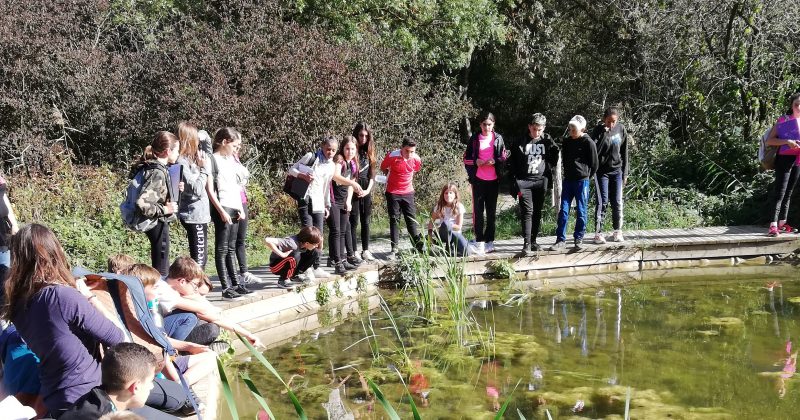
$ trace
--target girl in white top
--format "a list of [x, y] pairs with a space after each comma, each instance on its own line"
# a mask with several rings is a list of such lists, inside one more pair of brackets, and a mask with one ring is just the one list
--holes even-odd
[[[460, 197], [456, 183], [449, 182], [442, 189], [437, 203], [434, 207], [428, 227], [430, 236], [437, 242], [440, 242], [449, 255], [463, 256], [468, 255], [468, 242], [461, 232], [465, 212], [465, 208], [460, 201]], [[433, 235], [434, 226], [438, 227], [435, 238]]]
[[229, 299], [235, 299], [251, 292], [238, 282], [234, 261], [239, 222], [249, 216], [244, 213], [241, 197], [241, 189], [237, 172], [238, 166], [234, 157], [234, 151], [241, 138], [239, 134], [235, 129], [229, 127], [218, 130], [215, 134], [213, 143], [212, 168], [212, 180], [209, 184], [209, 198], [214, 208], [211, 213], [215, 228], [215, 264], [222, 288], [222, 297]]

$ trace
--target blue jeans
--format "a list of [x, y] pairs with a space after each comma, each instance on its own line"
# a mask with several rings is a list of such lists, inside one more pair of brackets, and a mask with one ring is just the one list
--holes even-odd
[[185, 340], [198, 323], [198, 318], [194, 313], [186, 312], [178, 310], [173, 312], [163, 318], [163, 328], [169, 337], [179, 340]]
[[599, 234], [602, 230], [604, 217], [610, 201], [612, 212], [612, 225], [614, 230], [621, 230], [623, 215], [623, 201], [622, 197], [623, 187], [623, 178], [621, 170], [616, 172], [605, 174], [597, 174], [595, 177], [595, 196], [596, 200], [595, 223], [595, 232]]
[[467, 255], [468, 241], [460, 231], [453, 231], [444, 223], [441, 224], [437, 232], [438, 238], [448, 255], [461, 257]]
[[587, 207], [589, 199], [589, 179], [575, 181], [565, 180], [562, 181], [562, 190], [560, 208], [558, 215], [556, 236], [558, 241], [565, 241], [567, 224], [570, 207], [573, 199], [576, 201], [576, 221], [574, 233], [574, 240], [583, 239], [585, 233], [587, 218]]

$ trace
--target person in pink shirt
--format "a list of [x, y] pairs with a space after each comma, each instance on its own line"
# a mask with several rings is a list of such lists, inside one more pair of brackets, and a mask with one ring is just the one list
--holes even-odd
[[481, 132], [473, 135], [468, 144], [463, 160], [472, 189], [473, 201], [473, 226], [475, 234], [476, 250], [478, 254], [493, 252], [496, 226], [496, 212], [499, 189], [499, 182], [502, 168], [510, 152], [505, 148], [503, 137], [494, 131], [495, 117], [492, 113], [486, 112], [479, 116]]
[[420, 250], [423, 243], [416, 217], [416, 209], [413, 184], [413, 174], [420, 171], [422, 163], [420, 158], [416, 153], [416, 141], [408, 137], [404, 137], [401, 148], [388, 153], [381, 163], [381, 171], [387, 175], [386, 198], [390, 222], [391, 252], [386, 259], [395, 260], [399, 241], [398, 225], [401, 211], [405, 219], [407, 230], [416, 249]]
[[777, 236], [781, 233], [794, 233], [798, 231], [787, 223], [787, 218], [790, 206], [790, 201], [794, 188], [800, 177], [800, 166], [798, 166], [798, 150], [800, 150], [800, 139], [792, 138], [781, 138], [775, 126], [792, 121], [800, 121], [800, 91], [789, 96], [790, 109], [778, 119], [775, 125], [771, 130], [767, 140], [767, 146], [779, 146], [779, 152], [775, 159], [774, 175], [775, 179], [770, 194], [770, 224], [768, 236]]

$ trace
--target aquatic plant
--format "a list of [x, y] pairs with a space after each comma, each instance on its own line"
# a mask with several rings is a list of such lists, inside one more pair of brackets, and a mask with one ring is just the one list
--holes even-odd
[[508, 259], [500, 259], [492, 261], [487, 264], [488, 267], [491, 271], [494, 277], [498, 279], [507, 279], [513, 281], [517, 279], [517, 273], [514, 267], [512, 262]]
[[330, 292], [325, 284], [319, 284], [317, 288], [315, 296], [317, 302], [320, 306], [324, 306], [329, 302], [330, 298]]

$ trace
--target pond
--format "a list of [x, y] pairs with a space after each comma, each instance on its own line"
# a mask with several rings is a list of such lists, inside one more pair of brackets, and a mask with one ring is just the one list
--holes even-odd
[[[367, 393], [363, 378], [374, 380], [401, 418], [413, 418], [407, 393], [411, 393], [422, 418], [494, 418], [497, 407], [510, 401], [504, 418], [592, 418], [623, 419], [629, 389], [630, 417], [641, 419], [675, 418], [700, 419], [796, 419], [800, 410], [800, 386], [794, 376], [796, 355], [800, 347], [800, 283], [797, 270], [772, 272], [766, 274], [737, 276], [667, 277], [655, 282], [605, 284], [601, 287], [518, 294], [510, 288], [468, 301], [468, 320], [456, 322], [446, 309], [438, 310], [429, 321], [421, 318], [410, 294], [382, 292], [389, 304], [321, 332], [300, 334], [293, 343], [268, 350], [264, 354], [293, 389], [309, 418], [328, 418], [326, 410], [351, 412], [354, 418], [388, 418], [382, 405]], [[277, 418], [297, 418], [283, 387], [258, 361], [235, 361], [226, 370], [229, 376], [245, 371], [264, 395]], [[242, 418], [254, 418], [258, 407], [247, 388], [237, 381], [232, 385]], [[230, 418], [225, 402], [220, 401], [220, 418]]]

